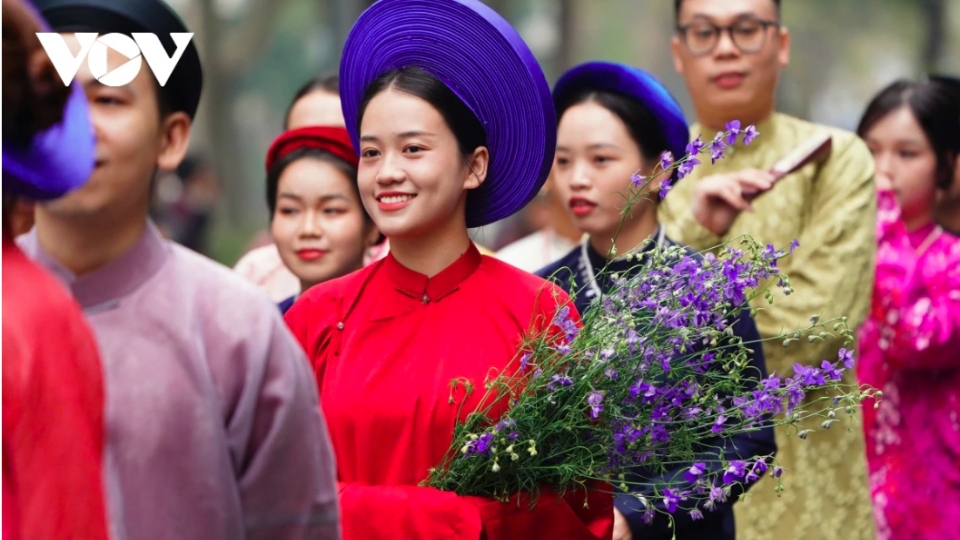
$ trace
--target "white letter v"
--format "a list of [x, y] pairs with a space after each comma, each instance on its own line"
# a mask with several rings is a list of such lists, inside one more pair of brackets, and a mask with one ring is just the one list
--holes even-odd
[[161, 87], [165, 86], [175, 67], [184, 52], [194, 33], [171, 33], [170, 35], [177, 47], [172, 57], [167, 57], [165, 49], [155, 34], [147, 33], [132, 33], [133, 37]]
[[97, 33], [74, 33], [81, 47], [79, 54], [74, 56], [62, 35], [57, 33], [36, 33], [37, 36], [59, 75], [63, 81], [65, 86], [69, 86], [76, 75], [83, 61], [87, 56], [98, 35]]

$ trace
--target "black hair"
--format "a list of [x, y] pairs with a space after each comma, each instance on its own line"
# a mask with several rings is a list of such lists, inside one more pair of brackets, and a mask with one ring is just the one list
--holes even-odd
[[562, 118], [563, 114], [571, 107], [582, 103], [595, 102], [617, 116], [626, 126], [631, 137], [640, 149], [642, 157], [646, 160], [656, 160], [665, 151], [670, 149], [668, 140], [660, 124], [649, 110], [639, 100], [616, 92], [586, 89], [571, 96], [566, 100], [555, 103], [556, 113], [558, 120]]
[[418, 67], [407, 67], [388, 72], [372, 82], [367, 88], [360, 104], [356, 121], [356, 126], [358, 133], [366, 109], [372, 99], [382, 92], [392, 88], [425, 100], [433, 106], [441, 115], [457, 140], [458, 147], [464, 159], [470, 156], [477, 148], [487, 146], [487, 135], [480, 121], [459, 97], [435, 76]]
[[333, 74], [326, 74], [318, 76], [304, 83], [297, 91], [287, 108], [284, 118], [284, 123], [283, 128], [285, 132], [288, 128], [290, 115], [296, 103], [305, 96], [316, 91], [321, 91], [335, 95], [339, 95], [339, 75], [335, 73]]
[[[348, 163], [329, 152], [318, 148], [305, 147], [293, 151], [277, 160], [267, 174], [266, 191], [267, 202], [272, 220], [275, 214], [278, 197], [279, 180], [284, 170], [293, 163], [301, 159], [316, 159], [331, 164], [347, 176], [350, 181], [358, 200], [360, 200], [359, 188], [357, 182], [358, 171], [352, 164]], [[372, 219], [361, 202], [360, 207], [365, 222], [372, 223]], [[386, 238], [381, 232], [375, 244], [381, 244]]]
[[[674, 0], [675, 10], [675, 16], [678, 20], [682, 6], [684, 0]], [[777, 9], [778, 16], [781, 9], [781, 0], [773, 0], [773, 1]]]
[[317, 148], [305, 147], [293, 151], [285, 155], [276, 161], [268, 172], [266, 186], [266, 199], [272, 217], [276, 209], [279, 181], [280, 177], [287, 167], [298, 160], [308, 158], [319, 160], [333, 165], [340, 171], [347, 176], [359, 197], [359, 190], [357, 186], [357, 169], [350, 164], [335, 156], [330, 152]]
[[210, 170], [210, 165], [206, 158], [198, 154], [187, 154], [176, 169], [176, 175], [187, 184], [195, 176], [201, 174]]
[[884, 117], [903, 106], [907, 106], [923, 130], [937, 157], [937, 187], [947, 190], [953, 181], [958, 157], [960, 153], [960, 79], [945, 77], [930, 76], [916, 82], [903, 79], [896, 81], [884, 89], [871, 100], [858, 126], [857, 133], [862, 139]]
[[158, 108], [159, 116], [161, 120], [165, 119], [167, 116], [179, 110], [176, 105], [176, 99], [173, 94], [171, 89], [160, 85], [158, 81], [154, 77], [154, 85]]

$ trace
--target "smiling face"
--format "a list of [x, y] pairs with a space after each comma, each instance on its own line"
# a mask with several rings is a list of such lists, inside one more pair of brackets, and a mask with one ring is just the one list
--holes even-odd
[[[184, 112], [175, 112], [160, 119], [156, 83], [151, 70], [142, 68], [133, 81], [123, 87], [111, 87], [99, 83], [91, 72], [87, 63], [83, 62], [74, 82], [84, 88], [89, 102], [91, 123], [96, 137], [96, 166], [87, 184], [62, 198], [43, 205], [44, 211], [60, 218], [116, 222], [125, 219], [145, 219], [148, 211], [151, 182], [156, 168], [173, 169], [180, 163], [186, 151], [190, 125], [189, 117]], [[109, 48], [107, 58], [110, 71], [122, 65], [129, 59]], [[64, 34], [65, 41], [74, 53], [80, 50], [80, 45], [73, 34]]]
[[319, 283], [345, 275], [361, 268], [365, 250], [376, 238], [376, 230], [366, 217], [352, 180], [340, 169], [327, 161], [306, 156], [291, 163], [281, 173], [277, 186], [277, 201], [271, 223], [271, 232], [284, 264], [299, 278], [304, 289]]
[[865, 135], [865, 140], [873, 156], [877, 175], [889, 181], [900, 205], [904, 222], [912, 228], [926, 224], [932, 219], [937, 193], [937, 158], [929, 140], [908, 106], [904, 105], [896, 109], [876, 122]]
[[[747, 124], [760, 122], [773, 112], [775, 91], [780, 70], [789, 63], [789, 35], [786, 29], [760, 23], [780, 21], [778, 10], [773, 0], [684, 0], [678, 18], [678, 26], [686, 28], [685, 35], [675, 35], [672, 44], [675, 68], [683, 75], [701, 121], [709, 127], [720, 128], [728, 121], [737, 119]], [[698, 43], [709, 42], [713, 29], [711, 25], [723, 27], [732, 26], [738, 44], [756, 46], [743, 48], [756, 52], [744, 52], [738, 48], [728, 32], [722, 31], [716, 44], [710, 52], [696, 55]]]
[[[593, 101], [588, 101], [569, 107], [560, 118], [554, 176], [559, 195], [569, 209], [578, 228], [594, 237], [612, 238], [616, 235], [622, 216], [626, 194], [631, 190], [631, 176], [638, 171], [644, 172], [646, 167], [639, 147], [620, 118], [608, 109]], [[629, 228], [639, 215], [652, 209], [653, 202], [642, 200], [635, 203], [625, 227]]]
[[479, 148], [466, 161], [458, 148], [457, 139], [438, 110], [425, 100], [394, 89], [388, 89], [373, 97], [365, 110], [360, 127], [360, 159], [358, 181], [363, 203], [379, 230], [389, 238], [413, 238], [430, 235], [435, 231], [449, 227], [465, 228], [465, 210], [467, 191], [481, 185], [486, 171], [486, 148]]

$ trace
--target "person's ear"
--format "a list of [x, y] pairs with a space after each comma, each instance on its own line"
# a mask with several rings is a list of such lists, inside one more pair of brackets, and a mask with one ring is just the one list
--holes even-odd
[[790, 49], [791, 41], [789, 31], [786, 27], [781, 27], [778, 33], [779, 50], [778, 55], [778, 61], [781, 67], [785, 67], [789, 65], [790, 59]]
[[489, 150], [485, 147], [477, 147], [468, 159], [467, 164], [467, 174], [463, 186], [465, 190], [470, 190], [475, 189], [481, 186], [486, 178], [489, 165]]
[[683, 61], [681, 55], [681, 50], [682, 44], [678, 35], [674, 35], [671, 40], [671, 48], [673, 61], [675, 70], [677, 73], [682, 75], [684, 71]]
[[185, 112], [179, 111], [168, 115], [161, 120], [160, 130], [160, 150], [156, 164], [159, 169], [166, 170], [174, 170], [183, 160], [188, 150], [191, 127], [191, 119]]

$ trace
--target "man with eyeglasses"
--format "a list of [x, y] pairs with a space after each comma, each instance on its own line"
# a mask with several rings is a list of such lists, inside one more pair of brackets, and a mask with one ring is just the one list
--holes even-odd
[[[789, 276], [793, 295], [776, 294], [772, 305], [761, 296], [753, 302], [759, 331], [765, 340], [809, 325], [811, 316], [818, 315], [824, 320], [847, 315], [850, 329], [857, 330], [869, 309], [873, 276], [876, 201], [871, 157], [865, 145], [852, 133], [800, 120], [775, 111], [775, 91], [780, 73], [790, 59], [790, 34], [780, 21], [780, 0], [675, 0], [678, 27], [671, 44], [676, 70], [684, 76], [699, 122], [691, 131], [709, 143], [721, 130], [756, 124], [760, 139], [748, 147], [741, 142], [726, 150], [726, 158], [711, 164], [709, 159], [675, 187], [659, 208], [669, 236], [696, 249], [709, 249], [743, 234], [781, 249], [799, 240], [799, 248], [780, 263], [780, 270]], [[818, 421], [805, 441], [781, 428], [777, 431], [778, 463], [786, 469], [782, 496], [775, 494], [776, 480], [765, 477], [734, 510], [740, 539], [782, 538], [849, 539], [874, 538], [874, 526], [868, 494], [863, 440], [857, 419], [839, 411], [837, 418], [844, 421], [825, 431]], [[785, 348], [779, 339], [763, 342], [768, 372], [791, 374], [795, 363], [818, 367], [825, 358], [835, 362], [843, 341], [839, 336], [812, 343], [797, 343]], [[818, 134], [830, 134], [833, 149], [828, 158], [811, 163], [778, 180], [769, 170], [786, 154]]]

